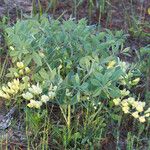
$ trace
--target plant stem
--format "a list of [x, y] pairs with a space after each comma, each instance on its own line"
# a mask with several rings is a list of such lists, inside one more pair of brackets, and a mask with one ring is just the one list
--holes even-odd
[[71, 105], [69, 103], [68, 108], [68, 116], [67, 121], [68, 135], [68, 141], [70, 139], [71, 135], [71, 129], [70, 131], [71, 123]]

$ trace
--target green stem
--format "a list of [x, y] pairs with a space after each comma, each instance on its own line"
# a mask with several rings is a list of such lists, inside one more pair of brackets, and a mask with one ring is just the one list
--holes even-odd
[[70, 131], [71, 123], [71, 105], [69, 103], [68, 108], [68, 116], [67, 121], [68, 135], [68, 141], [70, 139], [71, 135], [71, 129]]
[[86, 118], [85, 122], [84, 131], [86, 133], [88, 122], [89, 110], [89, 105], [86, 112]]

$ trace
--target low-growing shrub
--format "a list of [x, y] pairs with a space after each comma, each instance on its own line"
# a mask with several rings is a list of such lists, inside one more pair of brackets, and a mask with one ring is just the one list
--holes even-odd
[[[140, 80], [140, 72], [131, 64], [120, 60], [119, 54], [127, 53], [128, 48], [123, 47], [126, 37], [122, 31], [111, 32], [109, 29], [104, 32], [99, 32], [92, 26], [87, 26], [85, 19], [81, 20], [77, 23], [71, 19], [67, 21], [60, 22], [57, 20], [50, 20], [45, 17], [41, 17], [39, 22], [35, 19], [31, 19], [17, 22], [14, 26], [6, 29], [7, 36], [7, 40], [9, 47], [9, 54], [12, 61], [12, 65], [7, 73], [8, 83], [1, 86], [0, 96], [8, 100], [10, 105], [14, 105], [18, 104], [23, 108], [25, 108], [27, 125], [31, 132], [35, 133], [39, 127], [43, 132], [38, 135], [37, 141], [42, 136], [42, 140], [47, 141], [40, 148], [55, 146], [59, 149], [78, 149], [86, 148], [91, 149], [100, 149], [100, 142], [105, 135], [109, 124], [113, 123], [120, 124], [121, 118], [121, 108], [124, 113], [123, 117], [129, 115], [142, 123], [147, 122], [149, 116], [150, 110], [146, 104], [140, 100], [137, 94], [132, 92], [132, 87], [137, 85]], [[59, 119], [53, 119], [51, 111], [53, 106], [57, 106], [57, 114], [53, 115], [59, 116]], [[35, 123], [36, 130], [33, 132], [34, 124], [30, 124], [32, 114], [37, 119], [32, 119]], [[43, 117], [48, 118], [48, 115], [52, 116], [48, 120]], [[50, 145], [49, 143], [49, 138], [52, 138]], [[42, 111], [47, 110], [43, 115]], [[121, 106], [117, 108], [115, 105]], [[31, 146], [29, 142], [27, 146]], [[41, 126], [43, 120], [43, 126]]]

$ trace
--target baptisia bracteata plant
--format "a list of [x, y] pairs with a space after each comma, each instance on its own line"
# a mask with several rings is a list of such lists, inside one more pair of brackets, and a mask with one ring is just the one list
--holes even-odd
[[[28, 79], [28, 86], [22, 91], [19, 90], [19, 96], [13, 100], [17, 101], [21, 101], [22, 106], [28, 106], [25, 110], [29, 126], [27, 127], [35, 128], [35, 123], [37, 126], [35, 131], [43, 131], [36, 134], [38, 137], [42, 137], [43, 148], [45, 148], [45, 138], [49, 138], [49, 134], [43, 135], [44, 132], [52, 133], [54, 139], [52, 142], [64, 149], [85, 149], [86, 144], [88, 149], [100, 149], [99, 146], [99, 142], [108, 130], [107, 125], [120, 125], [122, 115], [121, 110], [127, 115], [131, 115], [142, 123], [147, 122], [150, 111], [145, 101], [140, 100], [141, 96], [133, 92], [141, 83], [141, 75], [135, 64], [122, 61], [118, 56], [123, 56], [129, 52], [130, 48], [124, 48], [124, 45], [126, 37], [122, 31], [113, 31], [107, 30], [103, 32], [96, 31], [96, 26], [88, 26], [86, 20], [75, 21], [72, 19], [65, 21], [54, 20], [47, 17], [42, 16], [38, 19], [40, 20], [34, 19], [19, 21], [13, 26], [6, 29], [8, 45], [11, 45], [9, 52], [14, 68], [10, 68], [10, 73], [6, 75], [11, 78], [12, 83], [16, 82], [23, 83], [23, 78]], [[51, 106], [56, 106], [61, 114], [61, 118], [54, 120], [49, 118], [47, 114], [51, 108], [46, 105], [49, 101]], [[3, 97], [13, 98], [8, 91], [8, 89], [2, 88], [2, 92]], [[40, 125], [38, 120], [41, 116], [42, 120]], [[13, 92], [15, 86], [12, 86], [11, 92]], [[33, 127], [30, 125], [33, 121]], [[98, 146], [95, 148], [95, 142]], [[48, 139], [46, 143], [50, 143]], [[118, 133], [113, 135], [119, 135]]]

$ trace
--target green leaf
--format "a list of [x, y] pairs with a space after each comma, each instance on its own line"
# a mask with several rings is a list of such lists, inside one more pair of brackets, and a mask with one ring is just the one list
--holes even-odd
[[90, 69], [91, 64], [90, 60], [91, 62], [92, 58], [91, 56], [86, 56], [81, 58], [79, 63], [82, 68], [88, 70]]
[[111, 118], [116, 121], [119, 121], [121, 119], [121, 115], [113, 114], [111, 114]]
[[96, 86], [100, 86], [100, 82], [99, 81], [95, 79], [92, 79], [90, 80], [93, 85]]
[[79, 85], [80, 85], [80, 79], [78, 73], [76, 73], [75, 78], [76, 84]]
[[72, 137], [73, 141], [74, 139], [78, 140], [76, 139], [81, 139], [82, 137], [83, 136], [79, 133], [81, 132], [77, 132], [73, 134]]
[[88, 88], [89, 84], [86, 82], [85, 82], [79, 87], [84, 91], [86, 91]]
[[100, 95], [102, 90], [99, 88], [94, 91], [92, 96], [95, 97], [99, 96]]
[[34, 52], [32, 53], [32, 57], [34, 61], [37, 65], [38, 66], [42, 66], [42, 60], [38, 53]]
[[115, 87], [111, 87], [113, 88], [109, 88], [109, 93], [112, 98], [117, 98], [121, 96], [119, 88]]
[[49, 77], [52, 82], [57, 74], [56, 69], [54, 69], [49, 73]]
[[112, 75], [110, 79], [110, 80], [114, 81], [118, 80], [121, 75], [123, 75], [123, 72], [119, 67]]
[[28, 56], [27, 54], [24, 58], [24, 62], [27, 67], [30, 63], [32, 59], [32, 55], [30, 53]]
[[44, 68], [40, 68], [42, 69], [39, 71], [39, 73], [43, 79], [48, 80], [49, 79], [49, 75], [48, 74]]

